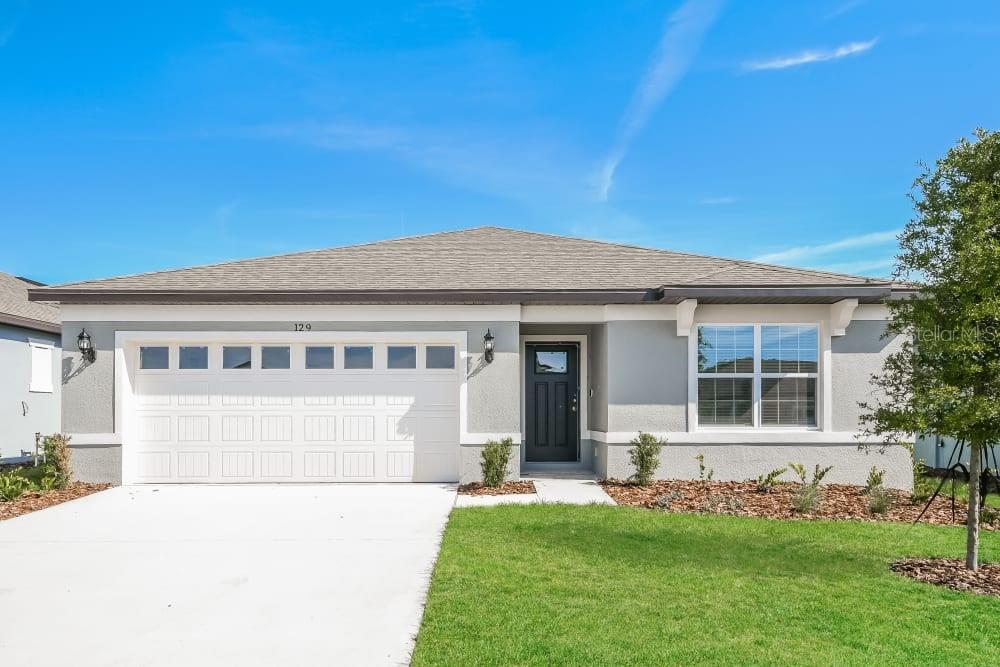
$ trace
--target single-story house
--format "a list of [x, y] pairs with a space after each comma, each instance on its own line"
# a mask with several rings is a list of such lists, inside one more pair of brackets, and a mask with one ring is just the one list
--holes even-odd
[[18, 459], [35, 451], [36, 434], [49, 435], [60, 431], [61, 357], [61, 329], [57, 306], [50, 303], [28, 301], [28, 288], [41, 286], [40, 283], [0, 272], [0, 376], [0, 460]]
[[81, 478], [119, 482], [465, 482], [480, 478], [480, 451], [488, 441], [511, 438], [517, 450], [510, 477], [541, 469], [583, 469], [611, 479], [630, 476], [629, 443], [641, 430], [666, 438], [659, 477], [696, 476], [700, 453], [719, 479], [745, 479], [792, 462], [835, 466], [827, 480], [861, 483], [873, 465], [887, 470], [887, 484], [900, 488], [911, 485], [909, 452], [898, 445], [878, 454], [858, 451], [859, 402], [870, 395], [870, 376], [900, 341], [883, 338], [888, 313], [884, 301], [905, 294], [907, 286], [868, 278], [506, 229], [487, 227], [183, 269], [31, 289], [31, 299], [60, 302], [64, 353], [63, 427], [73, 438], [74, 466]]

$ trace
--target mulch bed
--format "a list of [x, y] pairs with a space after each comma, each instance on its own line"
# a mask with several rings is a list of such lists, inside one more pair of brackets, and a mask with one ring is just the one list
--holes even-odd
[[[655, 482], [645, 487], [617, 480], [605, 480], [600, 483], [605, 491], [620, 505], [629, 505], [672, 512], [702, 513], [706, 512], [777, 519], [828, 519], [878, 521], [913, 522], [924, 507], [926, 501], [914, 503], [910, 492], [891, 490], [893, 499], [890, 509], [883, 515], [870, 513], [866, 496], [862, 493], [863, 487], [837, 484], [822, 485], [823, 500], [814, 511], [808, 514], [798, 514], [792, 508], [792, 496], [801, 485], [797, 483], [780, 483], [769, 493], [757, 493], [755, 482], [704, 482], [696, 480], [667, 480]], [[954, 519], [950, 499], [939, 496], [921, 519], [921, 523], [944, 525], [964, 525], [967, 508], [963, 502], [956, 500]], [[982, 527], [989, 530], [1000, 529], [1000, 525], [984, 523]]]
[[947, 587], [954, 590], [1000, 597], [1000, 564], [995, 563], [981, 564], [978, 570], [973, 572], [965, 568], [964, 561], [957, 559], [935, 558], [910, 558], [891, 563], [890, 569], [899, 574], [926, 583]]
[[459, 494], [466, 495], [482, 496], [487, 495], [504, 495], [535, 494], [535, 488], [533, 482], [529, 481], [509, 481], [504, 483], [499, 487], [487, 487], [478, 482], [462, 485], [458, 487]]
[[79, 482], [72, 482], [64, 489], [41, 492], [35, 491], [28, 491], [18, 499], [13, 501], [0, 501], [0, 520], [8, 519], [92, 494], [110, 488], [110, 484], [103, 483], [99, 484]]

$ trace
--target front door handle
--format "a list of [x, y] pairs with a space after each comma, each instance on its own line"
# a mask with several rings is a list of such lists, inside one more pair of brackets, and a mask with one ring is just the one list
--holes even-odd
[[571, 401], [570, 410], [573, 412], [577, 412], [578, 403], [578, 399], [577, 395], [573, 395], [571, 399]]

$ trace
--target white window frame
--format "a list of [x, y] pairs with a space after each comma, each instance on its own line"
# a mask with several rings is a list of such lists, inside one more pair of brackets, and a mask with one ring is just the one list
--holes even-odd
[[[708, 321], [696, 323], [689, 337], [690, 373], [689, 391], [693, 393], [689, 400], [693, 407], [689, 412], [689, 418], [693, 420], [693, 430], [710, 431], [820, 431], [826, 417], [822, 376], [825, 372], [824, 356], [823, 327], [817, 322], [721, 322]], [[765, 373], [761, 372], [762, 350], [762, 339], [761, 330], [762, 326], [798, 326], [815, 328], [817, 336], [817, 373]], [[816, 380], [816, 392], [814, 412], [817, 424], [809, 426], [787, 425], [763, 425], [761, 404], [762, 380], [764, 378], [812, 378]], [[698, 331], [702, 326], [717, 327], [753, 327], [753, 373], [701, 373], [698, 369]], [[698, 380], [703, 378], [709, 379], [730, 378], [752, 378], [752, 425], [728, 424], [698, 424]]]
[[[54, 370], [54, 363], [53, 358], [55, 346], [50, 342], [42, 340], [29, 338], [28, 342], [29, 350], [29, 386], [28, 391], [32, 393], [54, 393], [54, 385], [52, 377]], [[43, 377], [39, 377], [36, 383], [35, 360], [35, 349], [43, 351], [46, 355], [48, 362], [48, 372]]]

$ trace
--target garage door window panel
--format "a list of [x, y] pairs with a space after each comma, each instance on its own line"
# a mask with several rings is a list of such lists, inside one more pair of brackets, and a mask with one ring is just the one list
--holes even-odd
[[370, 370], [374, 369], [374, 347], [369, 345], [367, 346], [349, 345], [344, 347], [344, 368], [348, 370]]
[[142, 346], [139, 348], [140, 366], [140, 370], [169, 370], [169, 347], [165, 346]]
[[178, 349], [178, 366], [180, 370], [207, 370], [209, 367], [209, 350], [207, 346], [180, 346]]
[[335, 346], [307, 346], [305, 349], [305, 370], [333, 370], [335, 367]]
[[415, 370], [417, 367], [417, 349], [415, 345], [405, 345], [401, 346], [395, 345], [389, 345], [387, 348], [387, 368], [390, 370]]
[[248, 370], [252, 368], [252, 351], [250, 346], [223, 346], [223, 364], [222, 366], [224, 370]]
[[291, 367], [291, 354], [289, 346], [263, 346], [261, 349], [261, 370], [289, 370]]
[[425, 348], [425, 367], [429, 370], [453, 370], [455, 367], [455, 347], [448, 345], [427, 345]]

